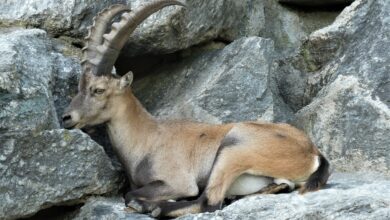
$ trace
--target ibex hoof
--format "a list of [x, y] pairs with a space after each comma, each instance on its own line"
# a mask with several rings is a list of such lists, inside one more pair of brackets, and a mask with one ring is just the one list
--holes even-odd
[[152, 216], [150, 217], [156, 218], [160, 217], [161, 213], [161, 208], [159, 207], [155, 207], [157, 208], [153, 209], [150, 215]]
[[144, 211], [143, 205], [136, 200], [134, 199], [133, 199], [126, 203], [126, 206], [129, 207], [133, 209], [137, 212], [142, 213], [146, 211], [145, 209]]

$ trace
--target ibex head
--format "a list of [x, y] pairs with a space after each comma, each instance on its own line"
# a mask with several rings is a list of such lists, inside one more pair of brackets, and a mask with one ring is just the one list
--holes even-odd
[[[81, 128], [87, 126], [100, 124], [110, 120], [112, 111], [116, 106], [112, 106], [112, 100], [121, 95], [130, 87], [134, 75], [130, 72], [121, 77], [117, 76], [112, 73], [115, 62], [121, 50], [127, 41], [129, 36], [141, 22], [155, 12], [169, 5], [185, 5], [177, 0], [158, 0], [150, 3], [146, 4], [135, 10], [130, 10], [126, 5], [114, 5], [98, 14], [89, 30], [89, 34], [86, 38], [86, 45], [83, 49], [83, 59], [81, 63], [83, 72], [79, 82], [78, 94], [74, 98], [62, 117], [63, 123], [65, 128]], [[111, 25], [110, 33], [105, 33], [111, 23], [112, 19], [121, 14], [120, 22], [116, 22]]]

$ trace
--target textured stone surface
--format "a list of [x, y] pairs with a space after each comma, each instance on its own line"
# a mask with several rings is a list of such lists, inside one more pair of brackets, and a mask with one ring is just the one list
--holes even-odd
[[353, 220], [358, 219], [365, 220], [369, 219], [376, 220], [378, 219], [383, 220], [390, 218], [390, 180], [381, 178], [376, 174], [363, 173], [365, 174], [333, 174], [329, 182], [328, 188], [315, 192], [300, 195], [295, 192], [288, 194], [253, 196], [239, 200], [220, 211], [209, 213], [185, 216], [177, 219], [183, 220], [200, 219], [225, 219], [229, 220], [242, 219], [305, 219], [309, 220], [314, 219], [326, 219]]
[[0, 152], [0, 197], [2, 198], [0, 204], [0, 218], [14, 218], [31, 215], [41, 209], [60, 204], [70, 202], [75, 202], [82, 197], [93, 194], [101, 194], [118, 190], [118, 185], [121, 180], [117, 170], [113, 167], [110, 160], [101, 147], [91, 140], [84, 134], [79, 131], [55, 130], [45, 131], [36, 134], [30, 133], [0, 135], [0, 141], [1, 145]]
[[13, 31], [0, 35], [0, 129], [1, 133], [8, 132], [28, 130], [37, 130], [57, 128], [59, 127], [58, 121], [56, 117], [54, 105], [51, 101], [52, 97], [50, 89], [55, 69], [53, 65], [54, 60], [50, 52], [50, 46], [45, 32], [40, 30], [21, 30]]
[[30, 27], [35, 27], [44, 29], [55, 35], [64, 34], [75, 36], [79, 36], [83, 33], [86, 33], [86, 29], [92, 22], [92, 18], [101, 10], [115, 3], [126, 3], [126, 0], [66, 0], [62, 1], [52, 0], [25, 0], [21, 5], [19, 0], [5, 0], [7, 1], [2, 1], [0, 9], [0, 26], [5, 26], [16, 25]]
[[331, 24], [340, 12], [342, 9], [324, 10], [303, 10], [299, 8], [286, 7], [273, 0], [264, 0], [264, 5], [265, 27], [259, 34], [259, 36], [270, 38], [275, 42], [275, 49], [282, 54], [288, 54], [293, 51], [302, 44], [303, 39], [304, 40], [314, 31]]
[[[244, 36], [257, 35], [264, 27], [263, 1], [259, 1], [245, 0], [241, 1], [229, 0], [186, 0], [187, 7], [186, 11], [183, 7], [168, 7], [156, 13], [146, 20], [134, 33], [130, 38], [129, 48], [124, 50], [127, 55], [138, 54], [151, 52], [156, 53], [165, 53], [187, 48], [205, 41], [217, 38], [232, 40]], [[146, 0], [130, 0], [131, 7], [136, 8]]]
[[340, 45], [333, 58], [319, 70], [313, 73], [309, 80], [307, 90], [311, 91], [316, 96], [310, 104], [299, 111], [297, 115], [297, 124], [304, 128], [307, 133], [312, 137], [314, 142], [327, 154], [337, 169], [344, 170], [375, 170], [389, 172], [390, 164], [390, 157], [388, 150], [390, 143], [389, 135], [390, 131], [390, 58], [387, 53], [390, 49], [390, 38], [388, 34], [390, 30], [390, 1], [370, 1], [358, 0], [345, 10], [337, 19], [334, 24], [312, 34], [310, 39], [321, 39], [325, 46], [327, 42], [332, 45], [336, 42]]
[[[189, 10], [185, 10], [181, 7], [169, 7], [157, 13], [143, 23], [132, 38], [130, 53], [159, 52], [169, 52], [186, 48], [192, 45], [208, 40], [220, 37], [231, 40], [241, 36], [251, 35], [255, 35], [264, 27], [263, 4], [261, 1], [255, 1], [249, 0], [241, 1], [227, 0], [229, 1], [217, 0], [201, 0], [197, 1], [186, 1]], [[101, 10], [115, 3], [119, 3], [128, 4], [131, 8], [135, 8], [148, 1], [144, 0], [83, 0], [79, 1], [73, 0], [68, 0], [59, 2], [54, 0], [28, 0], [21, 6], [17, 0], [8, 0], [2, 4], [0, 11], [0, 26], [4, 26], [17, 25], [42, 28], [55, 35], [64, 35], [79, 37], [86, 33], [86, 29], [92, 22], [92, 18]]]
[[274, 49], [272, 41], [257, 37], [239, 39], [221, 50], [203, 53], [194, 58], [190, 58], [169, 67], [163, 67], [154, 74], [141, 80], [134, 85], [135, 93], [151, 112], [163, 118], [183, 118], [216, 123], [230, 121], [239, 121], [263, 119], [268, 120], [285, 121], [290, 117], [289, 110], [277, 95], [275, 91], [276, 85], [272, 78], [273, 71], [272, 65]]
[[57, 114], [62, 114], [72, 95], [77, 89], [77, 79], [80, 72], [80, 66], [77, 59], [66, 57], [56, 51], [55, 46], [44, 31], [35, 29], [28, 30], [14, 29], [2, 29], [0, 36], [0, 158], [0, 196], [3, 200], [0, 204], [0, 218], [13, 218], [31, 215], [41, 209], [71, 201], [76, 203], [82, 197], [92, 194], [101, 194], [116, 190], [120, 187], [121, 176], [118, 169], [114, 168], [103, 149], [84, 134], [59, 130], [49, 131], [60, 127]]
[[297, 124], [303, 128], [328, 157], [336, 169], [349, 171], [354, 170], [375, 170], [390, 173], [390, 155], [388, 151], [390, 144], [390, 111], [388, 106], [377, 97], [373, 96], [373, 89], [363, 82], [356, 76], [344, 76], [340, 75], [337, 79], [320, 92], [319, 96], [309, 105], [298, 112], [297, 119]]
[[[388, 38], [386, 34], [388, 30], [388, 21], [384, 18], [388, 17], [388, 13], [384, 8], [389, 7], [387, 2], [379, 1], [372, 2], [370, 1], [357, 1], [350, 6], [344, 9], [332, 25], [323, 28], [312, 33], [299, 49], [299, 53], [289, 58], [280, 60], [280, 67], [278, 71], [279, 78], [278, 82], [281, 93], [285, 100], [293, 109], [298, 110], [308, 104], [327, 83], [331, 81], [331, 75], [336, 76], [342, 72], [340, 62], [347, 65], [353, 62], [357, 64], [354, 68], [358, 68], [364, 64], [375, 64], [379, 61], [364, 58], [364, 56], [368, 51], [385, 60], [389, 58], [379, 49], [388, 46]], [[379, 82], [383, 74], [379, 73], [370, 75], [370, 81]], [[380, 45], [380, 48], [375, 48], [369, 49], [363, 47], [370, 47], [375, 44]], [[349, 71], [351, 75], [357, 71]], [[369, 17], [370, 23], [366, 22]]]
[[[256, 1], [250, 0], [239, 1], [231, 0], [204, 0], [192, 1], [186, 1], [187, 9], [175, 6], [166, 8], [148, 18], [135, 32], [130, 38], [128, 46], [123, 51], [124, 55], [131, 56], [149, 53], [167, 53], [184, 49], [197, 44], [215, 39], [230, 41], [246, 36], [258, 36], [273, 37], [277, 42], [277, 48], [291, 44], [297, 45], [300, 40], [312, 31], [314, 27], [326, 25], [333, 19], [335, 12], [317, 12], [313, 13], [290, 9], [283, 7], [275, 0]], [[148, 0], [101, 0], [97, 1], [85, 0], [78, 1], [70, 0], [59, 2], [51, 0], [32, 0], [26, 1], [21, 8], [17, 0], [9, 0], [2, 4], [0, 11], [0, 26], [8, 26], [17, 25], [41, 28], [56, 36], [65, 35], [79, 38], [86, 34], [86, 29], [92, 22], [92, 18], [102, 9], [116, 3], [128, 4], [131, 8], [137, 8]]]
[[79, 61], [75, 58], [66, 57], [60, 53], [55, 49], [57, 44], [53, 44], [44, 31], [36, 29], [25, 30], [19, 29], [4, 29], [0, 36], [0, 127], [0, 131], [5, 132], [18, 132], [30, 130], [40, 131], [47, 129], [59, 128], [58, 118], [57, 115], [61, 115], [72, 97], [77, 92], [77, 83], [80, 72], [80, 68]]
[[52, 89], [53, 96], [53, 100], [56, 108], [57, 114], [60, 118], [63, 113], [65, 109], [71, 101], [72, 97], [77, 94], [79, 76], [81, 75], [81, 67], [78, 59], [74, 58], [70, 58], [66, 57], [59, 53], [52, 53], [55, 60], [56, 66], [56, 72], [54, 72], [54, 85]]
[[134, 213], [124, 206], [124, 198], [114, 197], [96, 197], [98, 198], [91, 197], [81, 209], [79, 213], [75, 216], [75, 220], [89, 219], [112, 220], [116, 219], [121, 220], [150, 220], [154, 219], [145, 215]]

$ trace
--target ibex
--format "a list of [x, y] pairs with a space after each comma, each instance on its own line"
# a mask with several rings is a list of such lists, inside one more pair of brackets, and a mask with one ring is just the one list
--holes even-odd
[[[120, 77], [112, 72], [115, 61], [129, 36], [140, 23], [153, 13], [167, 6], [173, 5], [184, 6], [179, 0], [158, 0], [146, 4], [135, 10], [129, 10], [125, 5], [114, 5], [98, 14], [86, 38], [86, 46], [83, 50], [83, 59], [81, 63], [83, 72], [79, 82], [79, 91], [62, 117], [64, 128], [81, 128], [106, 123], [112, 144], [127, 173], [132, 189], [125, 196], [126, 205], [142, 213], [150, 212], [153, 217], [163, 216], [174, 217], [189, 213], [218, 210], [226, 197], [232, 195], [247, 195], [266, 190], [275, 191], [287, 187], [291, 189], [300, 187], [300, 192], [314, 191], [326, 184], [329, 174], [329, 165], [327, 161], [304, 133], [290, 125], [259, 122], [245, 122], [216, 125], [184, 121], [159, 121], [149, 114], [134, 96], [130, 88], [134, 75], [130, 72]], [[109, 28], [112, 19], [121, 14], [121, 19]], [[179, 200], [193, 198], [193, 200]]]

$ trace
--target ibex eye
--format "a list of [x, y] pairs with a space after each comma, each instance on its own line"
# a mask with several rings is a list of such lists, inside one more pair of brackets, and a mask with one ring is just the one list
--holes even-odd
[[98, 89], [98, 88], [94, 90], [94, 93], [97, 94], [102, 94], [106, 91], [103, 89]]

